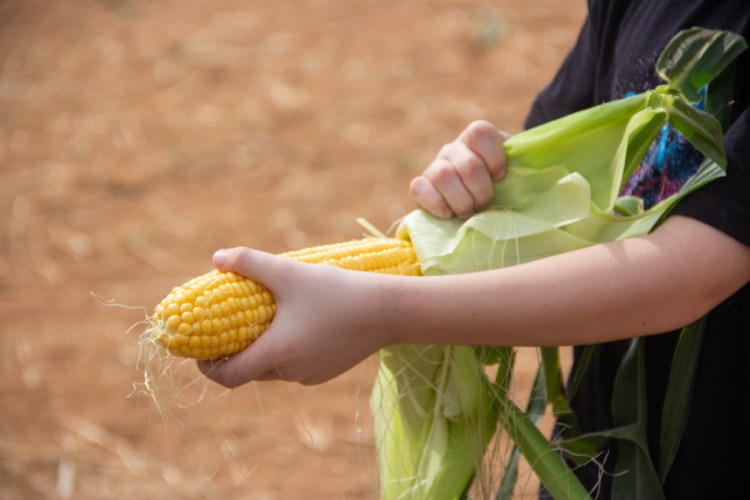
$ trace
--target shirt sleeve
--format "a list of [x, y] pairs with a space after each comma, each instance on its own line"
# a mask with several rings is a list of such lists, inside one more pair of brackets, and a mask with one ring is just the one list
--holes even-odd
[[689, 195], [676, 206], [672, 213], [697, 219], [718, 229], [746, 245], [750, 245], [750, 113], [747, 107], [727, 131], [724, 140], [724, 144], [728, 160], [727, 175], [704, 186]]
[[596, 73], [596, 47], [594, 31], [590, 16], [586, 18], [575, 45], [569, 53], [553, 79], [541, 93], [537, 96], [525, 121], [525, 128], [530, 128], [588, 107], [594, 104]]

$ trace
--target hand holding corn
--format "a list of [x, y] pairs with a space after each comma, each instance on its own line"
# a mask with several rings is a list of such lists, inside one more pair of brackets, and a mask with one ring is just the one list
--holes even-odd
[[280, 379], [308, 384], [320, 383], [337, 376], [391, 342], [386, 330], [378, 328], [383, 320], [376, 313], [376, 308], [365, 306], [377, 298], [378, 278], [370, 273], [350, 272], [327, 265], [308, 265], [288, 258], [243, 248], [218, 251], [214, 256], [214, 265], [221, 271], [251, 277], [272, 290], [277, 306], [277, 313], [267, 330], [254, 341], [252, 346], [229, 358], [211, 361], [199, 361], [199, 368], [207, 377], [226, 387], [235, 387], [253, 380], [269, 380]]

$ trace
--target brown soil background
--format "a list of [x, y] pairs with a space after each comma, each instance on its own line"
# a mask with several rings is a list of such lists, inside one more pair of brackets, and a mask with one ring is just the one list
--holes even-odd
[[[313, 388], [281, 383], [253, 384], [229, 393], [202, 383], [192, 363], [176, 366], [176, 373], [198, 383], [164, 402], [176, 419], [165, 424], [152, 401], [139, 392], [138, 339], [144, 317], [171, 287], [208, 269], [213, 249], [240, 244], [277, 252], [358, 237], [363, 232], [354, 219], [361, 215], [383, 230], [412, 209], [407, 182], [471, 120], [484, 117], [512, 132], [518, 131], [533, 97], [551, 76], [571, 46], [584, 15], [584, 1], [540, 0], [535, 2], [462, 0], [359, 1], [159, 0], [1, 0], [0, 5], [0, 365], [0, 498], [156, 499], [161, 498], [377, 498], [377, 480], [367, 400], [377, 360], [370, 360], [331, 382]], [[518, 495], [534, 495], [533, 478], [526, 472]]]

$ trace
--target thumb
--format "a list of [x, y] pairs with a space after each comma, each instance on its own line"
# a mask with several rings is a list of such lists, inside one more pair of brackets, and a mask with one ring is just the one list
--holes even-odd
[[217, 250], [213, 256], [213, 265], [221, 271], [235, 273], [252, 279], [269, 287], [273, 283], [277, 281], [278, 277], [278, 273], [283, 271], [284, 265], [288, 260], [283, 257], [264, 252], [243, 247], [238, 247], [234, 248]]

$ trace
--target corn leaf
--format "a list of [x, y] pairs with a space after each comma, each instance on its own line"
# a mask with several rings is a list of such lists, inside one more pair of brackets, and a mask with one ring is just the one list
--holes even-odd
[[621, 427], [629, 426], [634, 432], [631, 439], [619, 439], [618, 444], [618, 454], [612, 490], [613, 499], [647, 498], [656, 500], [664, 498], [660, 481], [650, 457], [646, 431], [647, 417], [647, 402], [645, 372], [645, 352], [642, 339], [636, 338], [631, 341], [629, 349], [622, 362], [615, 381], [612, 403], [612, 414], [615, 425]]
[[671, 368], [662, 414], [662, 422], [660, 436], [659, 474], [660, 480], [665, 481], [678, 450], [681, 439], [689, 418], [693, 392], [694, 378], [705, 326], [705, 317], [686, 327], [681, 331]]
[[496, 400], [480, 364], [476, 360], [474, 349], [469, 347], [416, 346], [402, 345], [389, 347], [381, 352], [381, 364], [371, 400], [376, 435], [381, 476], [381, 497], [386, 499], [407, 498], [459, 498], [470, 482], [481, 462], [483, 452], [495, 431], [497, 417]]
[[[547, 402], [544, 365], [540, 364], [530, 393], [529, 400], [526, 407], [525, 412], [531, 422], [537, 424], [544, 415]], [[518, 476], [518, 470], [521, 453], [519, 447], [514, 445], [512, 449], [507, 463], [504, 468], [504, 472], [496, 500], [511, 500], [514, 493]]]
[[565, 388], [559, 354], [559, 349], [556, 347], [544, 347], [539, 349], [541, 356], [543, 371], [545, 378], [545, 383], [548, 403], [551, 405], [553, 413], [557, 421], [558, 425], [562, 427], [562, 435], [576, 435], [580, 434], [579, 424], [575, 414], [571, 408]]
[[517, 446], [540, 478], [543, 478], [543, 484], [554, 498], [575, 500], [592, 498], [568, 467], [558, 450], [539, 430], [531, 419], [510, 398], [499, 399], [500, 407], [501, 423], [505, 431]]
[[574, 397], [583, 380], [583, 377], [587, 369], [595, 348], [595, 344], [585, 345], [581, 354], [578, 358], [577, 366], [571, 376], [568, 385], [568, 390], [570, 399]]
[[685, 136], [701, 153], [724, 169], [726, 169], [726, 155], [721, 145], [722, 131], [718, 120], [708, 113], [701, 111], [689, 105], [680, 99], [668, 100], [669, 112], [669, 124]]
[[512, 137], [504, 144], [509, 167], [522, 166], [538, 169], [555, 165], [563, 166], [572, 172], [579, 172], [590, 186], [591, 192], [591, 202], [602, 211], [608, 211], [616, 199], [619, 188], [618, 180], [622, 178], [622, 163], [613, 161], [613, 154], [619, 146], [634, 115], [648, 108], [652, 99], [651, 92], [646, 92], [574, 113], [523, 132]]
[[695, 103], [701, 100], [700, 90], [710, 82], [735, 60], [737, 56], [747, 48], [747, 43], [743, 37], [731, 32], [710, 30], [695, 27], [680, 32], [674, 36], [665, 48], [657, 61], [656, 68], [659, 75], [668, 83], [668, 87], [681, 92], [690, 103]]

